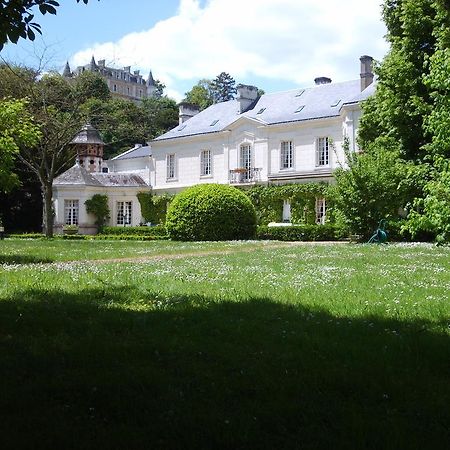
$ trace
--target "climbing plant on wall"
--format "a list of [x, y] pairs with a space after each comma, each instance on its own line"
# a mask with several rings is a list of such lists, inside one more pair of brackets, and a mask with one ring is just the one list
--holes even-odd
[[332, 221], [334, 216], [332, 199], [327, 197], [330, 189], [328, 184], [324, 183], [305, 183], [303, 184], [294, 184], [263, 186], [256, 186], [244, 191], [250, 198], [256, 209], [259, 224], [264, 225], [273, 222], [282, 222], [283, 204], [284, 200], [289, 201], [291, 208], [291, 221], [294, 223], [302, 223], [311, 224], [315, 223], [315, 206], [317, 198], [327, 198], [327, 220]]
[[165, 223], [168, 204], [173, 200], [173, 195], [165, 194], [158, 196], [153, 195], [152, 192], [141, 192], [137, 194], [137, 195], [141, 208], [141, 213], [146, 223], [161, 224]]

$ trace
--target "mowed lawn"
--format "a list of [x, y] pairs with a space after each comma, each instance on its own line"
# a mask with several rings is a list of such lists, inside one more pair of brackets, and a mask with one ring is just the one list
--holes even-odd
[[295, 245], [265, 242], [206, 243], [77, 241], [0, 241], [0, 449], [429, 449], [450, 447], [450, 248], [427, 245]]

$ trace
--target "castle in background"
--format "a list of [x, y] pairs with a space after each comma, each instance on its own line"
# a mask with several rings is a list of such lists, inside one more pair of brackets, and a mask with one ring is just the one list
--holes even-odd
[[86, 71], [98, 73], [106, 82], [110, 91], [113, 96], [138, 102], [142, 101], [142, 99], [154, 96], [158, 92], [158, 88], [153, 78], [151, 70], [146, 81], [137, 69], [131, 73], [131, 66], [127, 66], [122, 69], [107, 67], [104, 60], [99, 60], [97, 64], [93, 55], [91, 62], [83, 66], [79, 66], [72, 72], [68, 62], [66, 64], [62, 75], [67, 78], [72, 78]]

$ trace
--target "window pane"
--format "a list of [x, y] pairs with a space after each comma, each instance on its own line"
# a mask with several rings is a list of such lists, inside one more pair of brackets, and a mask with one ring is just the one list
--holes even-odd
[[329, 142], [328, 137], [320, 137], [322, 138], [318, 138], [317, 142], [316, 157], [317, 164], [318, 166], [327, 165], [329, 164]]
[[203, 150], [201, 153], [201, 175], [203, 176], [207, 175], [211, 175], [211, 151], [209, 150]]
[[293, 146], [292, 141], [283, 141], [285, 142], [281, 142], [281, 167], [282, 169], [293, 168]]
[[64, 223], [68, 225], [78, 225], [79, 211], [79, 201], [77, 200], [65, 200], [64, 203]]
[[171, 155], [167, 155], [167, 177], [168, 179], [175, 178], [175, 155], [173, 154], [169, 154]]

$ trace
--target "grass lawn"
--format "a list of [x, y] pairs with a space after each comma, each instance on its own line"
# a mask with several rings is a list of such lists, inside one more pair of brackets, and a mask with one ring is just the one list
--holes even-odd
[[[0, 449], [12, 449], [442, 449], [450, 446], [450, 248], [437, 248], [430, 245], [282, 245], [268, 242], [216, 243], [44, 241], [0, 241], [0, 411]], [[117, 261], [134, 256], [138, 261]]]

